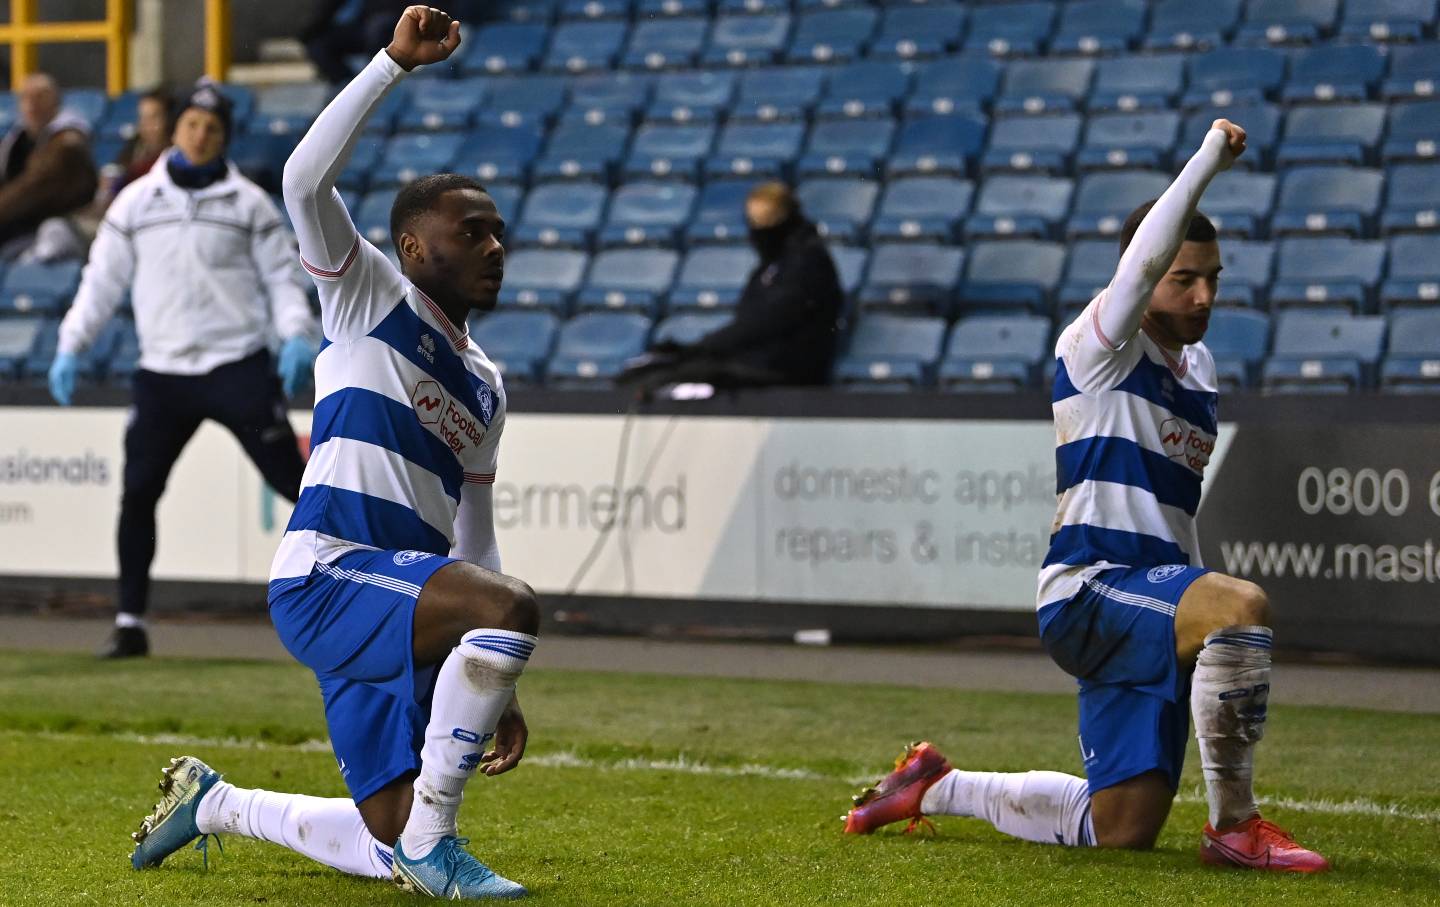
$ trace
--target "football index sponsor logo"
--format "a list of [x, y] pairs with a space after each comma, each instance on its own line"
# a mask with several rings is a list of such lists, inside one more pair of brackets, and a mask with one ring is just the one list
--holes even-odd
[[418, 382], [412, 394], [412, 403], [418, 419], [423, 424], [437, 424], [442, 418], [442, 409], [446, 399], [438, 383], [431, 380], [423, 380]]
[[1157, 584], [1162, 583], [1182, 573], [1185, 569], [1184, 565], [1174, 564], [1156, 567], [1151, 569], [1147, 573], [1147, 580], [1153, 584]]
[[1215, 446], [1215, 438], [1175, 418], [1165, 419], [1160, 427], [1159, 434], [1162, 447], [1167, 457], [1172, 460], [1181, 460], [1193, 471], [1202, 476]]

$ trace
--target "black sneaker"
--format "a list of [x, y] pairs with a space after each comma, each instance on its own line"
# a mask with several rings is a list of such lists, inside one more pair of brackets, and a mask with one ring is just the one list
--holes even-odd
[[143, 627], [117, 627], [109, 640], [96, 653], [96, 658], [109, 659], [147, 656], [149, 652], [148, 635]]

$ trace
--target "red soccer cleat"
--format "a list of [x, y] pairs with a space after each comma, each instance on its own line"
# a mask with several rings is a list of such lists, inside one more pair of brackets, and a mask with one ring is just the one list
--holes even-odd
[[1256, 816], [1223, 832], [1217, 832], [1207, 823], [1203, 830], [1200, 854], [1202, 862], [1217, 866], [1284, 872], [1315, 873], [1329, 871], [1330, 865], [1324, 857], [1299, 845], [1288, 832], [1276, 825]]
[[918, 742], [907, 746], [896, 762], [895, 770], [854, 798], [855, 806], [845, 817], [845, 834], [868, 834], [885, 825], [906, 819], [912, 821], [907, 832], [924, 820], [921, 814], [921, 802], [928, 788], [951, 771], [951, 763], [929, 742]]

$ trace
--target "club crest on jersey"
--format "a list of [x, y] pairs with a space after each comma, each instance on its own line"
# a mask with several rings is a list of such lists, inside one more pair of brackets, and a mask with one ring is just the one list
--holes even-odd
[[421, 356], [433, 365], [436, 345], [432, 335], [427, 332], [420, 335], [417, 351]]
[[1162, 583], [1182, 573], [1185, 569], [1184, 565], [1174, 564], [1156, 567], [1151, 569], [1147, 573], [1147, 580], [1153, 584], [1157, 584]]
[[422, 424], [435, 424], [439, 422], [445, 409], [446, 398], [438, 383], [431, 380], [422, 380], [417, 383], [412, 394], [412, 404], [418, 419]]
[[392, 560], [398, 566], [407, 566], [429, 558], [434, 557], [433, 553], [414, 550], [403, 550], [394, 554]]
[[476, 393], [482, 419], [487, 428], [493, 419], [494, 411], [494, 393], [487, 384], [482, 383]]

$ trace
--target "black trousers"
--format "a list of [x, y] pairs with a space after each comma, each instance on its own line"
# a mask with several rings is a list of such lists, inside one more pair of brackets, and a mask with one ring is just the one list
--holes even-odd
[[296, 437], [288, 421], [284, 396], [269, 353], [263, 350], [244, 359], [221, 366], [202, 376], [172, 375], [138, 370], [133, 377], [133, 404], [126, 431], [122, 497], [118, 528], [119, 578], [119, 611], [139, 616], [147, 609], [149, 574], [156, 547], [156, 508], [179, 454], [205, 419], [213, 419], [232, 431], [267, 483], [279, 494], [294, 502], [298, 497], [304, 466]]
[[674, 357], [658, 354], [653, 360], [623, 373], [616, 380], [622, 386], [633, 387], [643, 394], [648, 396], [666, 385], [682, 383], [708, 383], [719, 389], [731, 389], [780, 385], [791, 383], [786, 376], [776, 371], [741, 361], [710, 355], [692, 355]]

